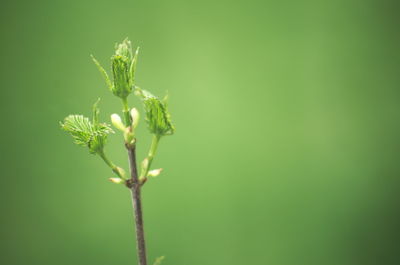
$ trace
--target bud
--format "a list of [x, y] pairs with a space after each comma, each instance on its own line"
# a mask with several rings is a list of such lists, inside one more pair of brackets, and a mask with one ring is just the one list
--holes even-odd
[[131, 43], [127, 38], [121, 43], [116, 45], [116, 49], [115, 54], [111, 57], [112, 62], [113, 82], [112, 92], [117, 96], [124, 99], [131, 93], [134, 86], [134, 81], [135, 69], [137, 57], [138, 49], [134, 57], [132, 51]]
[[163, 169], [161, 168], [157, 169], [155, 169], [148, 172], [148, 176], [151, 177], [157, 177], [161, 173]]
[[131, 127], [128, 127], [124, 132], [124, 139], [126, 144], [133, 145], [135, 142], [135, 136], [131, 129]]
[[120, 167], [117, 167], [121, 177], [124, 178], [126, 178], [126, 174], [124, 169]]
[[123, 179], [119, 178], [109, 178], [109, 182], [110, 181], [116, 184], [120, 184], [123, 183]]
[[131, 43], [127, 38], [122, 43], [116, 44], [115, 49], [115, 54], [111, 58], [113, 80], [111, 80], [105, 70], [96, 59], [92, 56], [93, 61], [98, 68], [100, 72], [103, 76], [105, 80], [107, 85], [114, 95], [122, 99], [126, 99], [131, 92], [135, 85], [135, 76], [136, 64], [138, 56], [139, 49], [138, 47], [133, 55]]
[[131, 78], [129, 70], [130, 68], [130, 63], [128, 59], [118, 55], [116, 55], [112, 57], [112, 68], [114, 80], [114, 85], [112, 91], [113, 92], [115, 96], [117, 96], [121, 98], [127, 98], [127, 96], [131, 93], [133, 84]]
[[139, 113], [137, 109], [136, 108], [132, 108], [130, 113], [132, 121], [132, 128], [136, 128], [138, 124], [139, 120]]
[[111, 117], [112, 124], [118, 129], [125, 132], [126, 128], [121, 119], [119, 115], [117, 114], [112, 114]]
[[131, 42], [130, 42], [127, 37], [126, 39], [124, 39], [122, 43], [118, 44], [118, 42], [115, 47], [115, 54], [121, 56], [131, 59], [133, 58], [132, 53]]
[[147, 169], [149, 164], [149, 162], [148, 158], [145, 158], [142, 162], [142, 167], [143, 169]]
[[149, 167], [149, 160], [150, 159], [146, 158], [142, 161], [141, 166], [141, 173], [139, 179], [142, 179], [146, 177], [146, 174]]
[[149, 92], [145, 90], [141, 90], [142, 94], [141, 94], [143, 101], [145, 111], [146, 115], [146, 123], [147, 121], [149, 131], [153, 134], [161, 136], [170, 135], [174, 134], [175, 128], [171, 121], [170, 115], [167, 109], [167, 105], [162, 101], [153, 95]]
[[126, 174], [124, 170], [125, 169], [123, 169], [120, 167], [114, 166], [116, 167], [112, 168], [113, 172], [117, 174], [120, 178], [126, 178]]

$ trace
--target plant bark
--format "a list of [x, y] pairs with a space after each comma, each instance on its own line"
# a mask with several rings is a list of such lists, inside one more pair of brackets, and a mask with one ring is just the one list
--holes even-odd
[[136, 231], [136, 235], [137, 251], [138, 255], [139, 265], [147, 265], [146, 253], [145, 238], [144, 233], [143, 218], [141, 198], [141, 188], [142, 184], [140, 182], [138, 178], [137, 169], [136, 159], [135, 146], [127, 146], [130, 167], [131, 179], [127, 183], [128, 188], [131, 190], [134, 215]]

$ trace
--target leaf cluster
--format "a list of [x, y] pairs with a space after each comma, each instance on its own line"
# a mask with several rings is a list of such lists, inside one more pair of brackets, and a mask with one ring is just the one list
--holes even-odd
[[170, 114], [167, 108], [166, 101], [161, 100], [149, 92], [145, 90], [140, 90], [139, 94], [142, 98], [143, 103], [146, 116], [146, 120], [148, 127], [149, 131], [153, 134], [160, 136], [172, 135], [175, 131], [175, 127], [172, 123]]
[[66, 117], [61, 125], [62, 129], [70, 133], [73, 138], [75, 143], [81, 146], [85, 146], [89, 148], [90, 153], [94, 154], [97, 153], [102, 154], [103, 150], [106, 143], [108, 134], [113, 133], [113, 131], [107, 124], [98, 122], [98, 113], [97, 102], [94, 107], [94, 112], [93, 123], [88, 118], [81, 115], [70, 115]]
[[131, 92], [134, 87], [135, 83], [135, 77], [136, 63], [137, 61], [139, 48], [137, 48], [134, 56], [131, 43], [127, 38], [121, 43], [116, 45], [115, 50], [115, 54], [111, 58], [111, 62], [113, 79], [112, 83], [105, 70], [96, 59], [92, 56], [94, 62], [103, 76], [109, 88], [113, 93], [116, 96], [122, 99], [126, 99]]

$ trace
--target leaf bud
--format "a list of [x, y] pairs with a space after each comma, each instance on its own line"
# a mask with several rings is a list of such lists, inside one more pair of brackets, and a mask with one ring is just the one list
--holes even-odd
[[114, 126], [115, 127], [120, 130], [124, 132], [126, 129], [126, 128], [122, 121], [121, 117], [117, 114], [112, 114], [111, 117], [111, 121]]
[[163, 169], [161, 168], [157, 169], [155, 169], [148, 172], [148, 176], [151, 177], [157, 177], [161, 173]]
[[109, 178], [109, 182], [110, 180], [111, 182], [116, 184], [120, 184], [124, 182], [123, 179], [119, 178]]

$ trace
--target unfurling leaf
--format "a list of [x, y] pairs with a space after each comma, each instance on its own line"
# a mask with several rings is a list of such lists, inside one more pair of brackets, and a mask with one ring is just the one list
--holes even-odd
[[115, 54], [111, 57], [112, 62], [113, 82], [113, 87], [112, 92], [117, 96], [124, 99], [131, 93], [134, 86], [135, 80], [135, 72], [138, 50], [136, 50], [135, 56], [133, 56], [132, 48], [131, 43], [127, 38], [121, 43], [116, 45], [116, 49]]
[[115, 49], [115, 54], [111, 58], [111, 66], [112, 70], [113, 80], [111, 81], [107, 73], [97, 60], [92, 56], [94, 62], [103, 76], [109, 88], [115, 96], [119, 97], [122, 99], [126, 99], [131, 92], [135, 84], [135, 73], [137, 60], [138, 56], [139, 48], [137, 48], [134, 55], [133, 54], [131, 42], [127, 38], [122, 43], [116, 44]]
[[64, 121], [61, 125], [62, 129], [70, 133], [74, 139], [75, 143], [79, 145], [88, 147], [91, 154], [93, 154], [102, 152], [107, 139], [108, 134], [112, 133], [114, 131], [106, 124], [98, 122], [98, 115], [99, 111], [97, 107], [97, 101], [93, 109], [93, 123], [88, 118], [81, 115], [70, 115], [64, 119]]
[[106, 71], [92, 54], [91, 57], [93, 61], [102, 75], [103, 75], [103, 79], [104, 78], [107, 85], [111, 92], [112, 90], [113, 92], [113, 85]]
[[117, 96], [121, 98], [127, 98], [127, 96], [131, 93], [133, 84], [131, 77], [130, 71], [130, 64], [129, 59], [119, 55], [114, 55], [112, 58], [112, 68], [114, 80], [114, 85], [112, 91], [113, 92], [115, 96]]
[[138, 94], [142, 97], [143, 102], [146, 115], [146, 123], [147, 121], [149, 131], [154, 134], [160, 136], [171, 135], [174, 133], [175, 129], [174, 125], [172, 124], [169, 112], [165, 103], [153, 95], [149, 92], [145, 90], [140, 89]]

